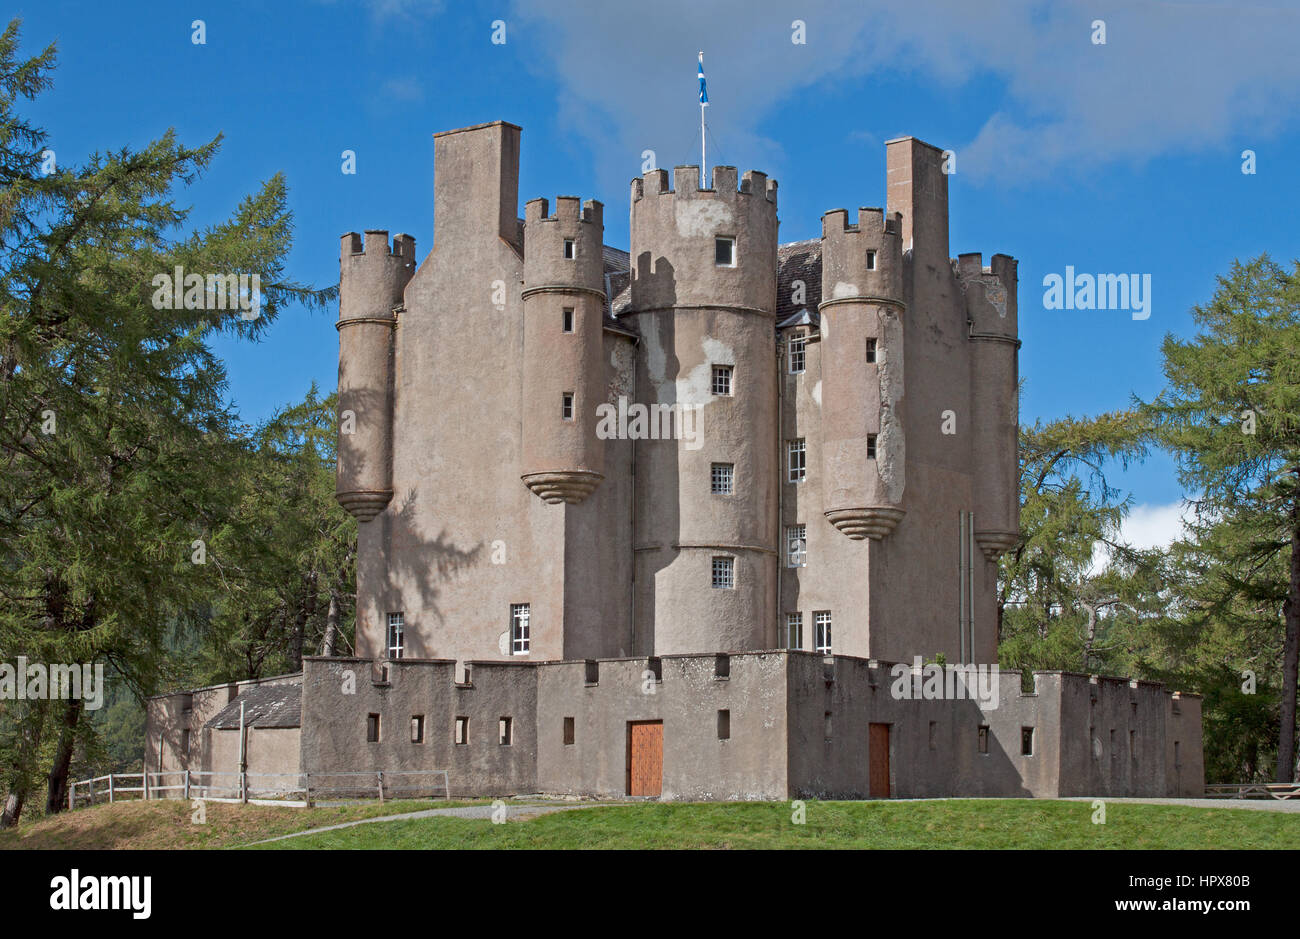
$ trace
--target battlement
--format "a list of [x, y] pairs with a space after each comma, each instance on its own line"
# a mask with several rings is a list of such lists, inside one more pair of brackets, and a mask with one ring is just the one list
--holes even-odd
[[415, 261], [415, 237], [402, 233], [395, 234], [390, 247], [388, 230], [366, 230], [363, 243], [362, 236], [355, 232], [345, 233], [341, 238], [341, 256], [375, 256], [381, 254], [387, 257], [398, 257], [413, 265]]
[[525, 224], [545, 222], [558, 222], [571, 224], [586, 223], [603, 228], [603, 203], [596, 200], [581, 201], [579, 197], [571, 196], [557, 196], [556, 201], [556, 210], [554, 214], [549, 214], [549, 201], [544, 198], [536, 198], [527, 202], [525, 208]]
[[648, 195], [672, 195], [687, 198], [703, 193], [730, 196], [762, 194], [768, 202], [775, 204], [777, 200], [777, 181], [769, 179], [765, 173], [754, 170], [746, 171], [737, 186], [737, 168], [733, 166], [714, 166], [711, 188], [701, 188], [699, 184], [700, 174], [698, 165], [679, 165], [673, 169], [673, 188], [669, 188], [669, 178], [666, 170], [657, 169], [632, 180], [631, 195], [634, 204]]
[[960, 254], [952, 263], [953, 271], [966, 297], [967, 313], [972, 335], [1002, 336], [1014, 341], [1017, 334], [1017, 260], [1006, 255], [996, 254], [992, 257], [990, 266], [983, 266], [982, 252]]
[[897, 236], [901, 241], [902, 221], [901, 212], [886, 213], [884, 209], [877, 207], [859, 207], [858, 212], [858, 221], [854, 224], [848, 224], [848, 210], [841, 208], [830, 210], [822, 215], [823, 238], [844, 233], [874, 233]]

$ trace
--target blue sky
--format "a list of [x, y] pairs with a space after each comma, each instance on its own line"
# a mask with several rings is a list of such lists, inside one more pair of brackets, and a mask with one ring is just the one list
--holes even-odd
[[[699, 162], [696, 51], [705, 49], [710, 95], [710, 161], [763, 170], [779, 180], [782, 241], [816, 237], [826, 209], [884, 204], [884, 140], [909, 133], [958, 154], [950, 186], [951, 252], [1008, 253], [1020, 259], [1022, 420], [1094, 413], [1154, 395], [1162, 385], [1159, 348], [1164, 333], [1190, 334], [1190, 306], [1207, 300], [1230, 261], [1267, 251], [1283, 262], [1300, 257], [1300, 193], [1293, 154], [1300, 152], [1300, 4], [1180, 2], [919, 2], [912, 4], [670, 0], [660, 3], [384, 0], [365, 2], [19, 2], [27, 53], [57, 40], [60, 62], [53, 88], [30, 109], [64, 165], [98, 149], [142, 146], [172, 126], [187, 144], [226, 135], [217, 164], [187, 195], [196, 225], [216, 221], [274, 171], [286, 173], [297, 230], [290, 264], [293, 277], [321, 286], [337, 282], [338, 235], [371, 227], [412, 233], [422, 256], [432, 247], [433, 132], [500, 118], [523, 126], [520, 199], [569, 193], [606, 202], [606, 241], [626, 248], [628, 181], [640, 173], [643, 149], [654, 148], [659, 166]], [[337, 339], [330, 315], [290, 309], [258, 344], [225, 342], [232, 396], [246, 420], [258, 420], [303, 395], [313, 380], [331, 390], [337, 379]], [[1151, 274], [1151, 318], [1135, 322], [1126, 311], [1044, 310], [1042, 278], [1071, 264], [1079, 272]], [[1170, 461], [1159, 456], [1117, 478], [1150, 517], [1182, 496]], [[339, 171], [345, 148], [357, 152], [357, 174]], [[1245, 149], [1256, 151], [1257, 173], [1241, 173]], [[205, 21], [206, 44], [191, 42], [194, 19]], [[804, 21], [806, 44], [791, 43], [794, 20]], [[505, 21], [505, 44], [490, 41], [497, 19]], [[1106, 44], [1092, 42], [1098, 20], [1105, 20]]]

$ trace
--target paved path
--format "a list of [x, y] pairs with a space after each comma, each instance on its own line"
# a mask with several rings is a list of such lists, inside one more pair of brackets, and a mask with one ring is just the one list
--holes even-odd
[[[294, 838], [353, 827], [364, 824], [436, 817], [449, 817], [473, 819], [491, 819], [494, 805], [489, 804], [425, 810], [372, 817], [326, 826], [309, 829], [251, 843], [240, 847], [272, 843]], [[555, 812], [596, 807], [620, 803], [598, 802], [581, 803], [530, 803], [516, 804], [506, 803], [506, 819], [517, 821]]]
[[1300, 799], [1279, 800], [1273, 799], [1238, 799], [1148, 798], [1111, 798], [1099, 797], [1068, 797], [1066, 801], [1082, 801], [1089, 802], [1099, 799], [1107, 803], [1132, 803], [1172, 805], [1202, 808], [1218, 808], [1281, 812], [1286, 813], [1300, 813]]

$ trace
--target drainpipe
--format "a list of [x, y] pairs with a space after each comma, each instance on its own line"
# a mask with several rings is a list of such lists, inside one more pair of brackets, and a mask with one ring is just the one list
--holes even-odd
[[783, 535], [783, 513], [784, 469], [782, 463], [782, 444], [784, 431], [783, 418], [784, 385], [785, 377], [782, 352], [782, 338], [778, 332], [776, 347], [776, 359], [777, 377], [776, 384], [778, 399], [778, 425], [776, 439], [777, 525], [776, 537], [777, 542], [776, 593], [776, 636], [778, 648], [788, 648], [788, 640], [782, 641], [782, 622], [784, 617], [782, 602], [782, 586], [784, 566], [782, 557]]
[[245, 727], [245, 702], [241, 701], [239, 731], [239, 782], [241, 802], [246, 803], [247, 799], [246, 773], [247, 769]]

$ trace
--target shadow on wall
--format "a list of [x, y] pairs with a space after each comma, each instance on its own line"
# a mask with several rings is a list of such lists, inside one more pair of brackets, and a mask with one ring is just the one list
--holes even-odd
[[[636, 440], [635, 505], [641, 510], [634, 533], [636, 606], [633, 627], [633, 654], [648, 655], [655, 651], [657, 574], [672, 564], [679, 552], [671, 547], [680, 541], [680, 475], [678, 441]], [[638, 356], [638, 368], [646, 369], [646, 381], [637, 380], [638, 403], [668, 405], [675, 409], [678, 403], [677, 382], [682, 367], [676, 353], [675, 317], [669, 312], [636, 314], [636, 325], [644, 346], [652, 335], [665, 356], [662, 364], [649, 362], [649, 355]], [[663, 256], [653, 260], [651, 251], [639, 253], [630, 278], [629, 290], [634, 306], [671, 309], [678, 301], [674, 266]], [[654, 380], [661, 367], [660, 382]], [[695, 430], [705, 432], [698, 424]]]

